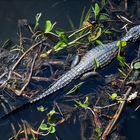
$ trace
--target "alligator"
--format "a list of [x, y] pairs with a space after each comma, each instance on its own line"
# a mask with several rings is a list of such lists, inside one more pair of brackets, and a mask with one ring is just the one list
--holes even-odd
[[[61, 76], [54, 82], [53, 82], [47, 90], [40, 94], [35, 95], [35, 96], [26, 102], [26, 103], [15, 109], [10, 111], [11, 112], [4, 112], [7, 114], [3, 114], [0, 118], [2, 118], [6, 116], [16, 110], [20, 108], [26, 104], [30, 104], [38, 101], [45, 97], [50, 95], [63, 88], [69, 84], [74, 80], [75, 80], [84, 74], [96, 68], [97, 68], [97, 64], [96, 65], [95, 60], [99, 62], [99, 66], [98, 68], [101, 68], [109, 64], [117, 55], [119, 48], [117, 45], [117, 42], [119, 41], [114, 41], [114, 42], [101, 45], [95, 47], [90, 50], [84, 55], [80, 61], [76, 66], [72, 68]], [[125, 36], [120, 39], [120, 41], [133, 42], [134, 42], [140, 38], [140, 25], [137, 25], [130, 29], [125, 35]]]
[[[49, 95], [54, 93], [59, 90], [63, 88], [74, 80], [76, 79], [85, 73], [96, 68], [95, 60], [97, 60], [99, 63], [99, 67], [101, 68], [109, 64], [116, 56], [118, 52], [119, 48], [117, 45], [117, 42], [119, 41], [114, 41], [114, 42], [101, 45], [95, 47], [90, 50], [86, 53], [78, 64], [70, 70], [58, 78], [58, 80], [51, 84], [49, 88], [44, 92], [35, 96], [28, 102], [32, 103], [42, 99], [43, 98]], [[125, 35], [125, 36], [120, 39], [122, 41], [131, 42], [135, 42], [139, 37], [140, 39], [140, 25], [137, 25], [130, 29]]]

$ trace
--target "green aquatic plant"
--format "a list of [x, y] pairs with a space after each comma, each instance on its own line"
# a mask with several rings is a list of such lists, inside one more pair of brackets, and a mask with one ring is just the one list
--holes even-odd
[[[53, 31], [52, 33], [53, 26], [51, 22], [52, 21], [46, 21], [46, 26], [45, 33], [48, 33], [58, 37], [58, 43], [57, 41], [53, 48], [42, 54], [41, 53], [41, 57], [48, 57], [49, 54], [53, 52], [58, 52], [66, 48], [74, 47], [80, 44], [84, 44], [89, 42], [89, 43], [94, 41], [101, 44], [101, 41], [97, 39], [104, 33], [107, 34], [111, 33], [109, 31], [104, 28], [101, 22], [107, 21], [109, 17], [106, 13], [100, 13], [101, 9], [100, 7], [96, 2], [95, 5], [90, 8], [87, 12], [88, 13], [84, 14], [85, 10], [85, 9], [83, 10], [80, 21], [80, 26], [79, 28], [75, 30], [71, 33], [66, 32], [64, 29], [60, 29], [60, 28], [55, 29], [55, 34]], [[90, 20], [90, 15], [91, 17], [93, 12], [94, 13], [94, 17], [95, 23], [91, 23]], [[74, 26], [71, 20], [71, 24], [73, 28]], [[85, 14], [85, 18], [84, 16]]]
[[39, 127], [40, 130], [47, 131], [47, 133], [41, 134], [45, 136], [46, 135], [55, 133], [56, 129], [55, 128], [56, 124], [52, 123], [46, 123], [48, 124], [44, 123], [44, 122], [43, 120]]
[[88, 107], [90, 104], [88, 96], [87, 95], [85, 99], [82, 103], [82, 101], [76, 101], [75, 99], [76, 104], [80, 107], [84, 108], [84, 109]]
[[36, 21], [35, 20], [35, 25], [34, 30], [36, 31], [38, 29], [39, 25], [39, 21], [41, 17], [42, 13], [37, 13], [35, 17]]
[[81, 82], [79, 83], [73, 87], [70, 91], [69, 91], [64, 95], [68, 95], [72, 93], [73, 93], [82, 86], [84, 82]]
[[59, 113], [54, 110], [56, 109], [53, 109], [51, 110], [47, 113], [47, 121], [45, 121], [46, 119], [42, 120], [42, 121], [38, 128], [38, 132], [42, 134], [41, 135], [45, 136], [51, 134], [55, 133], [56, 129], [57, 128], [55, 128], [57, 124], [56, 123], [51, 120], [53, 120], [53, 116], [56, 114], [57, 114]]
[[42, 106], [38, 106], [37, 109], [38, 111], [43, 112], [47, 110], [47, 108], [45, 108], [45, 107], [41, 105]]
[[124, 47], [126, 47], [127, 43], [128, 42], [121, 40], [123, 41], [118, 41], [117, 44], [116, 44], [119, 49], [117, 57], [117, 59], [120, 63], [121, 66], [124, 67], [126, 66], [125, 59], [122, 55], [121, 57], [121, 54], [120, 54]]
[[135, 70], [139, 70], [140, 68], [140, 62], [136, 62], [136, 64], [135, 62], [133, 66]]

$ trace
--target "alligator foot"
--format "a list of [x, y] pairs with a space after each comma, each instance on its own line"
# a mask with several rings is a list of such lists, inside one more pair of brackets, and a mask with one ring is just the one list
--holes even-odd
[[90, 72], [88, 72], [82, 75], [83, 76], [79, 79], [81, 80], [85, 80], [90, 77], [93, 76], [103, 77], [97, 72], [93, 71]]

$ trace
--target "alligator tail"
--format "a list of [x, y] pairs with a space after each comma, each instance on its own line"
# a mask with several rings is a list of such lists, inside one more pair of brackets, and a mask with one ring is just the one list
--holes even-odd
[[37, 101], [51, 94], [52, 94], [57, 91], [61, 89], [67, 85], [72, 82], [72, 80], [76, 79], [78, 77], [83, 73], [81, 67], [81, 65], [77, 65], [77, 66], [67, 72], [60, 77], [56, 82], [52, 83], [48, 89], [44, 92], [40, 94], [33, 97], [29, 102], [32, 103]]

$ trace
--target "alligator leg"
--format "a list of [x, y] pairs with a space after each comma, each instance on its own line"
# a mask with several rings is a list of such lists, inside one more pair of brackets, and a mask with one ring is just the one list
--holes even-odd
[[79, 79], [84, 80], [85, 80], [90, 77], [93, 76], [97, 76], [102, 77], [99, 73], [95, 71], [90, 71], [92, 72], [88, 72], [82, 75], [83, 76]]
[[72, 62], [71, 67], [72, 69], [74, 67], [79, 63], [80, 59], [79, 55], [77, 54]]

